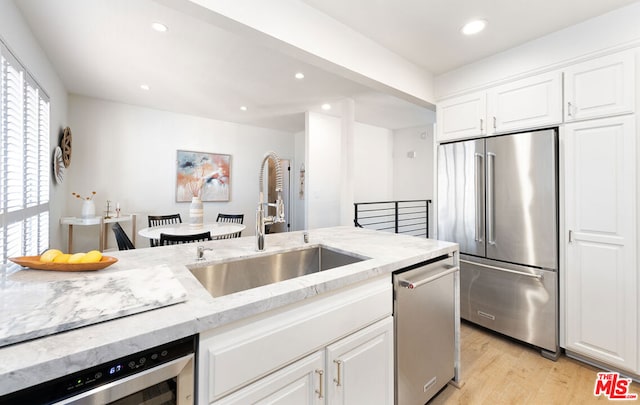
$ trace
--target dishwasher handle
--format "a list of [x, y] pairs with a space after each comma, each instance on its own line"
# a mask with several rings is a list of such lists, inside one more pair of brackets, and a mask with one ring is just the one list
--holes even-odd
[[399, 278], [398, 281], [399, 286], [412, 290], [445, 276], [455, 272], [459, 270], [459, 267], [447, 265], [446, 270], [425, 278], [416, 282], [412, 282]]

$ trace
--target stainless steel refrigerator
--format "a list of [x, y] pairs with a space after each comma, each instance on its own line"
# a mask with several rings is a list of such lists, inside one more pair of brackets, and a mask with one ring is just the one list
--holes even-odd
[[460, 281], [461, 318], [541, 348], [543, 355], [553, 358], [558, 354], [558, 246], [557, 129], [549, 129], [439, 145], [438, 153], [438, 239], [459, 243], [461, 252]]

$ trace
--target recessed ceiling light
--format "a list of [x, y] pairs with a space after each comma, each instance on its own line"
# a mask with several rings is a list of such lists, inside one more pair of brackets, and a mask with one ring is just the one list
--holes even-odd
[[245, 106], [240, 106], [240, 110], [242, 111], [246, 111], [249, 109]]
[[151, 26], [155, 31], [160, 32], [165, 32], [169, 29], [168, 28], [167, 26], [163, 24], [158, 22], [155, 22], [151, 24]]
[[324, 110], [329, 110], [331, 109], [331, 105], [327, 103], [323, 104], [322, 104], [321, 108]]
[[305, 77], [303, 73], [299, 72], [295, 74], [295, 78], [300, 80], [305, 78], [303, 77]]
[[141, 84], [140, 87], [140, 89], [147, 91], [150, 89], [149, 85], [145, 84]]
[[487, 24], [486, 20], [479, 19], [481, 20], [475, 20], [471, 21], [466, 24], [461, 28], [461, 32], [466, 35], [473, 35], [483, 31]]

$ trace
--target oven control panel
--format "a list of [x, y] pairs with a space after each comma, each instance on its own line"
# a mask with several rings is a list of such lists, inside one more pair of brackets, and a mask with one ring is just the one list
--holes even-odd
[[197, 344], [197, 336], [192, 336], [149, 349], [138, 353], [123, 357], [53, 380], [45, 382], [35, 386], [0, 397], [0, 405], [21, 403], [36, 404], [45, 404], [59, 401], [108, 383], [149, 369], [195, 352]]

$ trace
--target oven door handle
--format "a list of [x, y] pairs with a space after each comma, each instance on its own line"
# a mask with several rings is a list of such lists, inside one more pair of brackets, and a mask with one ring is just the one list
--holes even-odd
[[186, 384], [178, 380], [180, 390], [177, 404], [194, 404], [194, 353], [171, 361], [143, 371], [109, 383], [55, 403], [57, 404], [88, 404], [109, 403], [145, 389], [159, 383], [177, 376], [179, 380], [185, 378], [191, 381]]
[[447, 270], [443, 271], [431, 276], [415, 282], [411, 282], [403, 279], [398, 279], [398, 283], [400, 287], [403, 287], [412, 290], [429, 283], [435, 280], [455, 272], [459, 270], [459, 267], [455, 266], [446, 266]]

